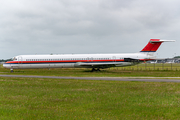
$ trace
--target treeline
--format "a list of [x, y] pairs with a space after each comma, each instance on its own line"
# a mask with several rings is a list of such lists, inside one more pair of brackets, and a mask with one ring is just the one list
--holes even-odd
[[13, 59], [0, 59], [0, 62], [4, 62], [11, 61]]
[[176, 56], [173, 58], [180, 58], [180, 56]]

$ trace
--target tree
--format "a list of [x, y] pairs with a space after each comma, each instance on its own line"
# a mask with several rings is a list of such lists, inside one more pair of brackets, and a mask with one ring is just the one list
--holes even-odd
[[176, 56], [173, 58], [180, 58], [180, 56]]

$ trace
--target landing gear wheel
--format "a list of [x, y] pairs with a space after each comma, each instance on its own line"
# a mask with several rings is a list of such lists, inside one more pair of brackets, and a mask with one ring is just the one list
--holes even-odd
[[97, 71], [95, 69], [95, 68], [92, 68], [91, 72]]
[[15, 72], [13, 70], [13, 69], [10, 69], [11, 73]]
[[91, 72], [98, 71], [100, 71], [100, 68], [94, 69], [96, 68], [92, 68]]

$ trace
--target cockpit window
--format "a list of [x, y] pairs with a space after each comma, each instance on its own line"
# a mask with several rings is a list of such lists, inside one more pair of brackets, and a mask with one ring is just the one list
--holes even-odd
[[18, 59], [15, 57], [14, 56], [13, 61], [16, 61]]

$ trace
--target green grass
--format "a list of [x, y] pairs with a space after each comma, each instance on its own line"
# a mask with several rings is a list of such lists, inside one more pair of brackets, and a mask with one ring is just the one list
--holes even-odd
[[67, 80], [27, 78], [8, 78], [0, 77], [0, 119], [4, 119], [8, 120], [15, 119], [27, 119], [25, 120], [35, 119], [100, 119], [114, 120], [121, 119], [150, 119], [148, 120], [157, 119], [179, 119], [180, 115], [180, 103], [180, 84], [176, 83], [164, 83], [142, 82], [133, 82], [111, 81], [101, 81], [79, 80]]
[[[148, 120], [157, 119], [180, 119], [180, 83], [151, 82], [134, 82], [112, 81], [71, 80], [59, 79], [28, 78], [10, 78], [0, 77], [0, 119], [5, 120], [23, 119], [28, 120], [35, 119], [39, 120], [53, 119], [57, 120], [62, 119], [98, 119], [103, 120], [132, 119], [150, 119]], [[180, 73], [179, 64], [173, 64], [171, 68], [171, 64], [164, 64], [163, 68], [161, 64], [146, 64], [139, 64], [141, 65], [121, 68], [114, 68], [102, 70], [101, 72], [90, 72], [90, 69], [24, 69], [17, 69], [14, 73], [10, 73], [10, 69], [0, 68], [0, 74], [25, 75], [38, 75], [61, 76], [70, 76], [103, 77], [138, 77], [142, 76], [155, 77], [180, 77]]]

